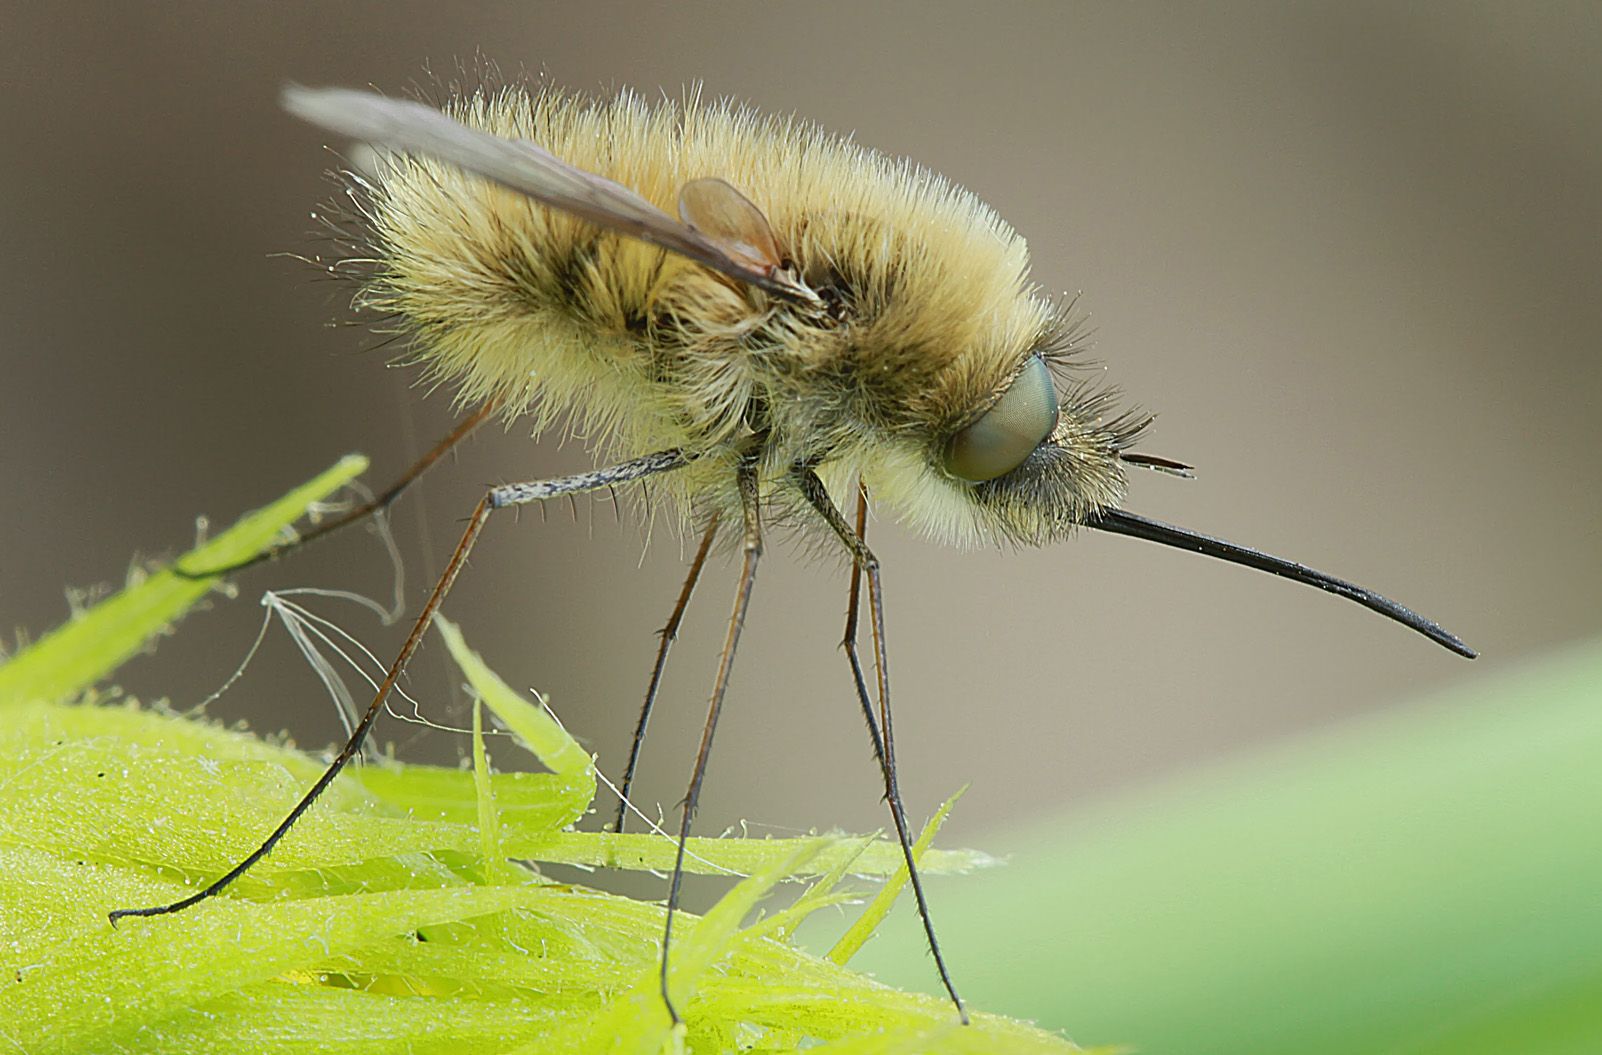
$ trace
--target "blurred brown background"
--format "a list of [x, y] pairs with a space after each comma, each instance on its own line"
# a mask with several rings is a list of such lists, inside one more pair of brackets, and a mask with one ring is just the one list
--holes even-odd
[[[1161, 418], [1147, 449], [1196, 463], [1197, 482], [1138, 476], [1131, 508], [1294, 557], [1383, 590], [1439, 619], [1486, 653], [1471, 666], [1351, 604], [1215, 562], [1106, 536], [1025, 553], [947, 552], [881, 522], [905, 787], [916, 817], [964, 782], [975, 784], [952, 824], [956, 842], [983, 844], [986, 830], [1465, 679], [1602, 630], [1602, 295], [1602, 10], [1593, 5], [1018, 6], [685, 5], [293, 4], [6, 5], [1, 13], [0, 324], [1, 622], [38, 633], [64, 617], [63, 587], [120, 581], [132, 556], [177, 553], [202, 512], [223, 524], [353, 450], [369, 452], [380, 485], [449, 427], [447, 396], [424, 398], [349, 319], [345, 293], [286, 255], [311, 248], [309, 212], [327, 195], [325, 137], [277, 112], [281, 83], [375, 85], [392, 92], [476, 54], [580, 88], [678, 92], [687, 81], [818, 122], [940, 170], [984, 196], [1029, 238], [1043, 284], [1083, 292], [1111, 378]], [[564, 508], [494, 524], [447, 609], [512, 685], [538, 687], [615, 775], [681, 569], [680, 546], [586, 502], [576, 523]], [[705, 797], [704, 831], [745, 819], [775, 828], [883, 826], [875, 774], [838, 650], [845, 575], [780, 548], [765, 565]], [[241, 599], [197, 616], [120, 678], [130, 692], [192, 702], [227, 676], [255, 634], [261, 590], [301, 584], [389, 593], [382, 550], [359, 532], [240, 580]], [[413, 610], [484, 483], [588, 467], [584, 450], [487, 433], [397, 510]], [[734, 576], [727, 564], [711, 569], [671, 668], [639, 797], [671, 804], [682, 795]], [[320, 745], [338, 735], [329, 702], [279, 634], [215, 713]], [[412, 678], [434, 719], [463, 720], [440, 649], [427, 649]], [[381, 732], [412, 759], [455, 760], [461, 739], [391, 722]], [[387, 659], [401, 631], [324, 606]]]

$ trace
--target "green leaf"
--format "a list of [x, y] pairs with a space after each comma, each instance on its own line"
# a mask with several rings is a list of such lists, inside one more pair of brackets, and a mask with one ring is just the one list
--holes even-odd
[[[910, 873], [904, 863], [887, 882], [866, 908], [829, 950], [826, 957], [833, 962], [840, 964], [848, 963], [887, 916], [893, 906], [898, 895], [910, 880]], [[962, 791], [946, 801], [926, 825], [912, 846], [913, 860], [921, 866], [935, 837]]]
[[596, 784], [593, 760], [547, 711], [526, 701], [492, 672], [479, 656], [467, 647], [458, 628], [441, 615], [435, 615], [434, 624], [445, 640], [449, 651], [480, 698], [535, 756], [563, 781], [559, 793], [563, 802], [571, 807], [571, 815], [556, 826], [563, 827], [582, 816], [595, 796]]
[[[439, 628], [481, 701], [553, 772], [493, 774], [477, 718], [471, 772], [379, 762], [339, 778], [264, 860], [220, 896], [176, 914], [108, 923], [109, 910], [166, 903], [192, 892], [254, 849], [324, 768], [321, 760], [275, 743], [130, 703], [107, 706], [55, 702], [107, 674], [133, 644], [163, 630], [206, 587], [166, 574], [109, 601], [7, 665], [0, 736], [0, 1039], [7, 1050], [47, 1053], [150, 1051], [240, 1055], [659, 1051], [666, 1044], [692, 1052], [1076, 1052], [1060, 1037], [987, 1014], [962, 1029], [945, 999], [895, 990], [799, 949], [785, 938], [806, 914], [847, 899], [836, 887], [847, 874], [891, 874], [901, 863], [896, 845], [863, 837], [692, 840], [691, 859], [701, 870], [747, 873], [706, 917], [676, 916], [670, 983], [686, 1022], [671, 1028], [659, 991], [663, 906], [556, 882], [509, 858], [662, 869], [675, 849], [663, 835], [620, 836], [565, 830], [589, 810], [596, 784], [593, 761], [549, 713], [511, 692], [443, 619]], [[360, 466], [350, 461], [233, 533], [188, 558], [218, 567], [269, 543], [281, 523]], [[746, 920], [775, 884], [822, 873], [821, 885], [769, 919]], [[990, 862], [982, 853], [928, 850], [927, 868], [963, 869]]]
[[[217, 577], [185, 578], [168, 568], [145, 576], [55, 631], [0, 667], [0, 705], [25, 701], [63, 699], [88, 687], [128, 659], [212, 588]], [[366, 470], [367, 458], [351, 454], [321, 475], [268, 506], [246, 516], [224, 534], [180, 558], [177, 566], [195, 569], [226, 567], [250, 558], [267, 547], [314, 503], [320, 501]]]
[[[632, 870], [662, 871], [672, 868], [677, 851], [673, 838], [651, 833], [549, 832], [529, 844], [520, 844], [516, 855], [549, 860], [559, 859], [584, 866]], [[788, 853], [785, 848], [811, 838], [755, 837], [729, 838], [690, 837], [687, 844], [685, 871], [694, 874], [751, 874], [776, 854]], [[820, 875], [850, 859], [846, 874], [867, 877], [891, 876], [904, 866], [899, 844], [881, 839], [861, 850], [850, 837], [842, 836], [809, 858], [805, 874]], [[920, 861], [920, 870], [927, 874], [959, 874], [999, 865], [999, 859], [983, 851], [930, 849]]]

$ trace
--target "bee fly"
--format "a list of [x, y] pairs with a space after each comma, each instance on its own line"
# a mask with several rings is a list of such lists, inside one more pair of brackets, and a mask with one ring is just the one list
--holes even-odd
[[[727, 103], [645, 103], [630, 94], [599, 102], [557, 91], [507, 88], [455, 98], [440, 110], [359, 91], [288, 88], [283, 103], [294, 116], [374, 148], [368, 173], [350, 177], [358, 240], [349, 257], [366, 270], [356, 305], [396, 319], [433, 377], [453, 383], [471, 414], [385, 493], [298, 541], [304, 542], [380, 509], [489, 416], [529, 416], [535, 433], [564, 418], [595, 438], [604, 469], [490, 489], [473, 510], [461, 540], [367, 711], [326, 771], [260, 847], [200, 892], [169, 905], [114, 911], [113, 919], [175, 912], [217, 894], [267, 854], [356, 753], [493, 511], [660, 476], [671, 505], [700, 530], [700, 542], [656, 657], [621, 787], [626, 801], [671, 641], [715, 540], [725, 525], [740, 541], [741, 571], [682, 813], [664, 931], [661, 996], [678, 1021], [667, 987], [667, 966], [687, 838], [771, 519], [831, 535], [851, 564], [845, 649], [941, 984], [967, 1020], [934, 934], [899, 792], [886, 660], [881, 566], [865, 539], [869, 494], [923, 534], [943, 542], [1044, 545], [1086, 528], [1182, 548], [1310, 585], [1357, 602], [1470, 659], [1476, 653], [1438, 625], [1380, 595], [1306, 566], [1120, 510], [1130, 467], [1187, 475], [1184, 464], [1132, 450], [1149, 418], [1115, 411], [1109, 396], [1071, 378], [1077, 331], [1069, 311], [1031, 285], [1025, 242], [984, 203], [938, 176], [790, 119], [769, 118]], [[871, 680], [857, 654], [857, 622], [865, 615], [872, 651]]]

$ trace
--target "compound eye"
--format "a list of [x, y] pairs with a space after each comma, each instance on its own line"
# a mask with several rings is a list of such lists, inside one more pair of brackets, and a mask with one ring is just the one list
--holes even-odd
[[943, 457], [945, 469], [954, 476], [973, 482], [983, 482], [1006, 474], [1022, 463], [1057, 426], [1059, 409], [1055, 390], [1047, 366], [1039, 356], [1032, 356], [1029, 362], [998, 401], [979, 419], [952, 437], [946, 446]]

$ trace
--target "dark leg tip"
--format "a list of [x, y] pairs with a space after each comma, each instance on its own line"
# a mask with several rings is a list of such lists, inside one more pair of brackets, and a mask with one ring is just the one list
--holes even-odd
[[113, 929], [117, 926], [120, 920], [126, 917], [130, 917], [139, 916], [147, 914], [144, 910], [136, 910], [120, 909], [108, 912], [108, 920]]

